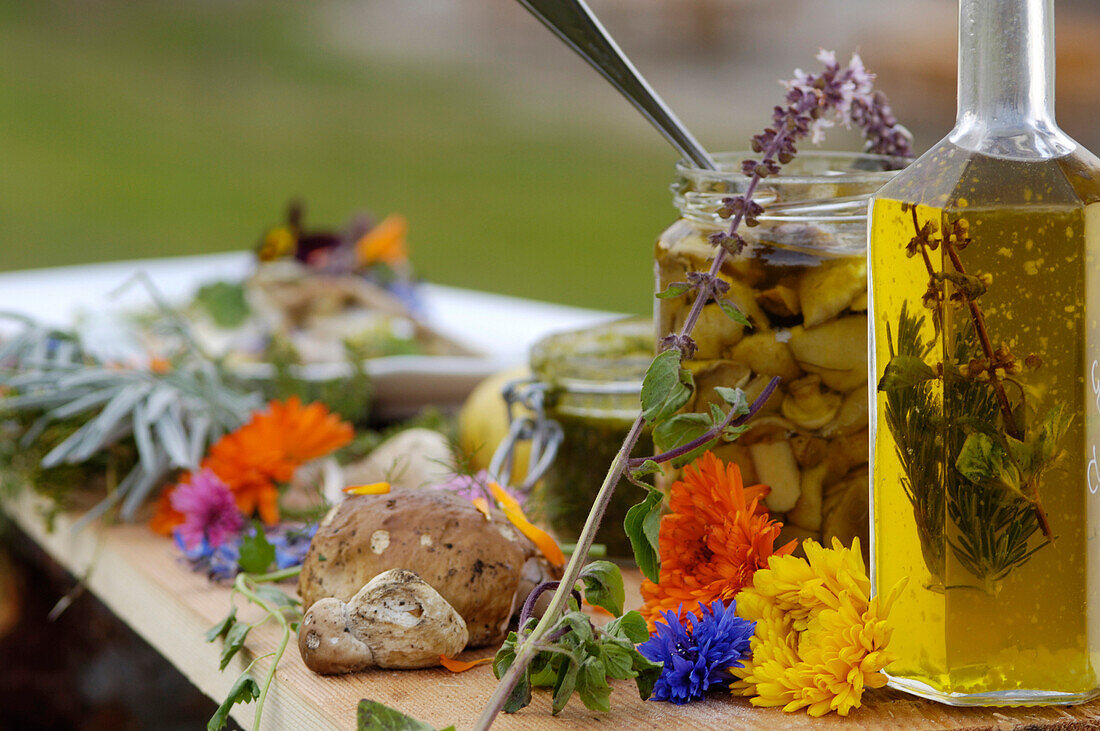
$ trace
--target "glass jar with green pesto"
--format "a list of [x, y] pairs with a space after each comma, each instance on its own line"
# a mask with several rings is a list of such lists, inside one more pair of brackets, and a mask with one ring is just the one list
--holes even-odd
[[[531, 497], [532, 512], [552, 528], [556, 535], [565, 542], [575, 541], [584, 525], [594, 499], [613, 460], [640, 410], [640, 390], [644, 374], [654, 355], [653, 324], [650, 318], [631, 318], [593, 327], [550, 335], [532, 346], [530, 364], [535, 380], [546, 387], [545, 416], [559, 423], [564, 434], [556, 456]], [[627, 512], [642, 496], [639, 489], [623, 479], [617, 487], [595, 540], [604, 545], [610, 558], [631, 558], [632, 548], [622, 526]], [[648, 430], [642, 434], [635, 454], [652, 454], [652, 441]]]
[[[684, 364], [694, 375], [696, 391], [686, 410], [705, 412], [710, 403], [720, 403], [715, 386], [742, 388], [751, 402], [776, 375], [782, 383], [739, 440], [714, 448], [717, 456], [740, 466], [745, 484], [769, 484], [768, 508], [785, 522], [785, 538], [841, 539], [847, 544], [857, 535], [867, 547], [868, 522], [867, 279], [867, 212], [869, 196], [896, 174], [908, 160], [867, 154], [803, 151], [777, 175], [763, 179], [753, 198], [766, 209], [757, 226], [740, 230], [747, 243], [740, 255], [727, 257], [719, 275], [730, 287], [726, 295], [750, 321], [746, 328], [731, 319], [714, 302], [706, 305], [693, 333], [698, 351]], [[686, 280], [688, 272], [709, 270], [714, 251], [707, 237], [729, 225], [720, 214], [725, 198], [745, 192], [749, 179], [741, 173], [741, 161], [754, 156], [750, 153], [718, 154], [719, 171], [702, 170], [681, 162], [672, 190], [681, 217], [658, 237], [655, 253], [656, 291]], [[694, 301], [692, 294], [657, 301], [655, 316], [658, 339], [680, 330]]]

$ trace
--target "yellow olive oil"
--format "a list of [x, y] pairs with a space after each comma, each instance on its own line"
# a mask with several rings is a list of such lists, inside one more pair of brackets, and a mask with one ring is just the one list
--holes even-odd
[[886, 669], [894, 686], [946, 702], [1008, 704], [1082, 701], [1097, 694], [1100, 659], [1100, 472], [1097, 462], [1100, 435], [1100, 164], [1084, 151], [1048, 160], [1016, 160], [973, 153], [944, 141], [876, 195], [870, 221], [872, 380], [873, 549], [875, 591], [884, 593], [900, 581], [908, 582], [889, 616], [895, 629], [889, 650], [897, 659]]

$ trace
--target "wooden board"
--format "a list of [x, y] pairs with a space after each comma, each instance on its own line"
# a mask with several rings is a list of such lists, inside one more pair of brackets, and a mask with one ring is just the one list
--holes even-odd
[[[52, 533], [46, 531], [41, 515], [43, 504], [26, 494], [1, 506], [10, 517], [55, 559], [78, 577], [89, 571], [88, 588], [210, 697], [220, 701], [247, 663], [277, 646], [275, 627], [264, 625], [251, 633], [246, 647], [223, 673], [217, 670], [221, 643], [204, 643], [203, 633], [229, 611], [229, 589], [211, 583], [182, 564], [174, 545], [141, 526], [116, 526], [71, 533], [72, 518], [60, 516]], [[536, 692], [533, 704], [516, 715], [500, 717], [495, 729], [583, 729], [599, 723], [602, 728], [731, 729], [974, 729], [1100, 729], [1100, 701], [1077, 707], [960, 709], [944, 706], [887, 690], [866, 694], [864, 707], [843, 718], [810, 719], [804, 713], [786, 714], [777, 709], [753, 708], [745, 700], [720, 695], [686, 706], [640, 701], [631, 684], [615, 682], [610, 714], [592, 713], [575, 700], [556, 718], [550, 717], [548, 693]], [[354, 729], [356, 704], [364, 697], [386, 703], [439, 728], [454, 723], [459, 730], [470, 728], [497, 683], [487, 665], [457, 675], [442, 669], [422, 671], [372, 671], [350, 676], [320, 677], [305, 668], [293, 644], [283, 659], [264, 710], [263, 727], [273, 729]], [[246, 728], [252, 728], [253, 708], [237, 706], [232, 716]], [[628, 593], [638, 607], [637, 572], [627, 572]], [[257, 675], [267, 669], [266, 659], [257, 663]]]

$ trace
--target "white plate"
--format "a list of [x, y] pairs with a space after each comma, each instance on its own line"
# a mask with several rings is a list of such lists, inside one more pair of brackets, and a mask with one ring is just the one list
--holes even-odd
[[[435, 329], [485, 356], [388, 356], [365, 361], [366, 371], [372, 377], [376, 401], [372, 412], [383, 418], [403, 418], [430, 404], [442, 408], [456, 407], [479, 381], [496, 371], [526, 363], [528, 350], [535, 341], [552, 332], [605, 322], [622, 315], [429, 284], [421, 286], [428, 323]], [[70, 327], [78, 316], [149, 304], [148, 293], [133, 285], [118, 297], [108, 296], [143, 271], [168, 301], [184, 301], [202, 284], [216, 280], [240, 281], [251, 268], [251, 255], [245, 251], [226, 254], [140, 260], [2, 273], [0, 277], [0, 310], [20, 313], [59, 327]], [[306, 379], [336, 380], [351, 374], [347, 363], [302, 365], [300, 375]], [[261, 363], [240, 365], [238, 372], [249, 377], [270, 378], [271, 365]]]

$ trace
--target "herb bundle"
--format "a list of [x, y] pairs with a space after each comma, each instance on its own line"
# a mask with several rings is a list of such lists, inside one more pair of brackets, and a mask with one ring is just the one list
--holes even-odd
[[94, 463], [98, 469], [105, 458], [112, 468], [130, 468], [120, 480], [109, 479], [108, 496], [80, 519], [81, 527], [118, 505], [124, 518], [130, 518], [152, 490], [160, 485], [171, 470], [196, 468], [209, 443], [240, 425], [260, 400], [228, 384], [219, 368], [194, 348], [184, 350], [161, 368], [125, 368], [92, 355], [75, 333], [58, 331], [20, 317], [24, 328], [0, 347], [0, 412], [19, 421], [18, 448], [44, 451], [35, 469], [37, 474]]

